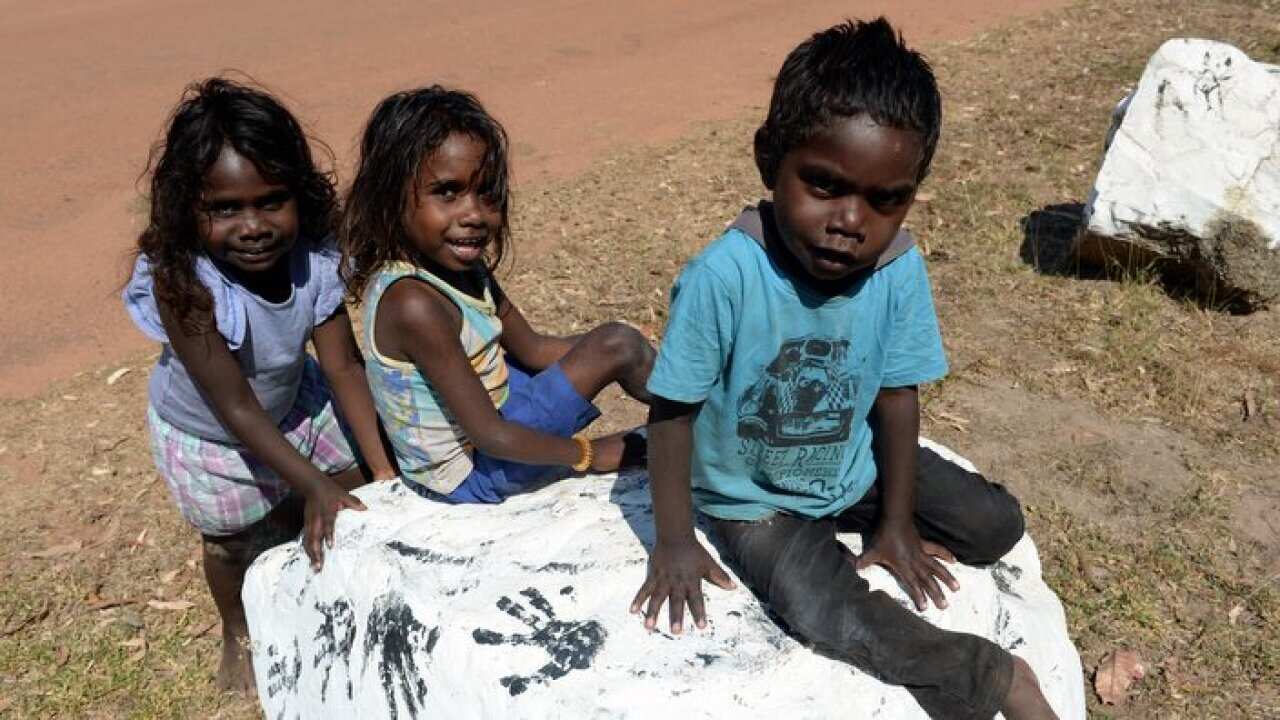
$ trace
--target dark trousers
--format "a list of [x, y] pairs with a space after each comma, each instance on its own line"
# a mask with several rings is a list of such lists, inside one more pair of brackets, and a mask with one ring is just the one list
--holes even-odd
[[[906, 687], [932, 718], [992, 718], [1005, 698], [1012, 679], [1012, 655], [983, 637], [938, 629], [879, 590], [873, 592], [855, 570], [849, 553], [836, 539], [836, 532], [873, 532], [879, 518], [881, 493], [874, 486], [862, 500], [838, 516], [813, 520], [778, 513], [753, 523], [712, 519], [711, 525], [725, 556], [745, 583], [798, 635], [820, 651], [846, 661], [885, 682]], [[917, 458], [916, 523], [922, 538], [947, 546], [964, 564], [989, 564], [1003, 556], [1020, 539], [1025, 527], [1018, 501], [999, 485], [967, 471], [922, 447]]]

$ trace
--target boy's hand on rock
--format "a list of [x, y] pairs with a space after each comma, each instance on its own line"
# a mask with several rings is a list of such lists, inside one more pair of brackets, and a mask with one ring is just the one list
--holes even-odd
[[343, 509], [365, 510], [366, 506], [357, 498], [340, 487], [333, 481], [326, 478], [324, 482], [318, 483], [304, 495], [305, 499], [303, 538], [304, 549], [311, 561], [313, 571], [319, 571], [323, 564], [324, 548], [333, 546], [336, 513]]
[[924, 611], [930, 598], [939, 609], [946, 608], [948, 604], [938, 582], [943, 581], [953, 592], [959, 589], [959, 584], [940, 561], [955, 562], [954, 555], [943, 546], [921, 539], [918, 532], [911, 522], [898, 525], [882, 524], [875, 533], [869, 547], [855, 562], [855, 567], [860, 570], [879, 564], [887, 568], [906, 588], [918, 610]]
[[643, 605], [648, 601], [644, 624], [649, 631], [656, 629], [661, 608], [664, 602], [668, 602], [670, 627], [672, 634], [681, 634], [683, 627], [684, 608], [687, 603], [695, 624], [700, 630], [706, 626], [704, 599], [700, 582], [705, 579], [723, 589], [730, 590], [737, 587], [727, 573], [695, 539], [677, 543], [657, 543], [650, 558], [647, 578], [632, 602], [631, 613], [640, 613]]

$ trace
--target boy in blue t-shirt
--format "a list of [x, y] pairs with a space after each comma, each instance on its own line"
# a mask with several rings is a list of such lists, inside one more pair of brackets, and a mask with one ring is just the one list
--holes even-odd
[[[730, 229], [689, 263], [673, 287], [670, 320], [651, 378], [650, 465], [657, 537], [646, 581], [631, 606], [653, 628], [666, 601], [673, 633], [681, 632], [686, 603], [698, 628], [706, 625], [701, 579], [730, 589], [731, 579], [694, 538], [691, 501], [705, 516], [738, 575], [798, 634], [817, 647], [888, 682], [905, 685], [932, 717], [961, 718], [1053, 718], [1028, 664], [982, 637], [940, 630], [866, 584], [856, 570], [881, 563], [904, 584], [921, 610], [929, 599], [945, 608], [941, 583], [956, 591], [957, 583], [942, 562], [993, 563], [1015, 544], [1025, 529], [1017, 501], [1002, 488], [918, 445], [918, 384], [940, 379], [947, 371], [923, 257], [899, 228], [931, 163], [940, 128], [941, 102], [931, 68], [882, 18], [870, 23], [843, 23], [813, 36], [790, 53], [777, 78], [767, 118], [755, 137], [755, 161], [774, 200], [746, 210]], [[837, 529], [873, 532], [864, 554], [854, 560], [835, 538]]]

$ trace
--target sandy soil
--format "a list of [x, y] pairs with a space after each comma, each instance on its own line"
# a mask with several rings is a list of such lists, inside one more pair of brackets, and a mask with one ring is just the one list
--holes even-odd
[[[1006, 22], [956, 43], [928, 41], [949, 109], [944, 138], [929, 181], [907, 220], [926, 254], [952, 373], [922, 395], [922, 433], [962, 452], [1021, 499], [1046, 579], [1063, 600], [1072, 636], [1090, 678], [1118, 648], [1137, 651], [1148, 671], [1121, 707], [1106, 705], [1089, 689], [1090, 716], [1136, 719], [1185, 717], [1280, 718], [1280, 494], [1275, 469], [1280, 463], [1280, 309], [1238, 317], [1195, 304], [1181, 291], [1147, 276], [1111, 275], [1045, 259], [1076, 230], [1067, 212], [1087, 194], [1114, 103], [1165, 38], [1220, 37], [1263, 62], [1280, 63], [1272, 29], [1276, 0], [1076, 0], [1068, 7]], [[101, 337], [62, 373], [44, 367], [23, 377], [75, 375], [44, 388], [9, 379], [28, 399], [0, 399], [0, 717], [156, 717], [261, 718], [256, 702], [216, 691], [212, 678], [220, 650], [217, 616], [200, 571], [198, 544], [154, 469], [144, 429], [149, 348], [119, 315], [106, 278], [98, 290], [78, 288], [69, 337]], [[501, 106], [521, 148], [521, 190], [514, 219], [520, 247], [505, 284], [538, 328], [567, 334], [618, 318], [659, 333], [673, 276], [760, 188], [746, 150], [767, 82], [790, 36], [746, 71], [707, 85], [696, 107], [727, 118], [700, 124], [706, 114], [625, 132], [634, 118], [579, 107], [572, 127], [612, 122], [594, 141], [587, 132], [535, 134], [542, 119]], [[27, 239], [39, 239], [36, 229], [108, 219], [120, 227], [100, 234], [102, 274], [128, 244], [131, 180], [179, 85], [204, 67], [192, 64], [139, 103], [147, 105], [115, 171], [85, 150], [69, 179], [90, 166], [113, 183], [100, 200], [49, 224], [49, 208], [64, 200], [8, 174], [0, 217], [13, 218], [15, 208], [47, 209], [26, 215]], [[295, 94], [290, 98], [327, 138], [347, 141], [386, 81], [351, 103], [349, 116]], [[607, 413], [593, 433], [641, 422], [644, 409], [610, 389], [598, 400]], [[11, 19], [33, 25], [12, 0], [0, 0], [0, 37], [29, 49], [41, 43], [9, 31]], [[522, 96], [516, 79], [496, 89], [481, 67], [466, 83], [507, 102]], [[35, 262], [12, 266], [0, 263], [0, 300], [19, 279], [34, 287]], [[641, 100], [610, 98], [605, 106], [670, 107], [661, 88]], [[0, 134], [5, 170], [33, 144]], [[60, 350], [44, 340], [30, 347], [28, 369]], [[10, 112], [15, 80], [0, 76], [2, 123]], [[83, 26], [121, 34], [91, 12], [79, 10]], [[17, 178], [43, 177], [29, 157]], [[265, 79], [296, 92], [282, 71]], [[34, 310], [12, 300], [10, 319]], [[1061, 226], [1043, 227], [1034, 218], [1052, 214]], [[669, 92], [689, 86], [677, 72]], [[17, 335], [9, 324], [0, 354]]]
[[695, 122], [727, 118], [766, 102], [770, 78], [787, 50], [806, 34], [851, 13], [863, 16], [888, 13], [913, 43], [965, 36], [1011, 15], [1029, 14], [1063, 3], [1059, 0], [920, 0], [806, 3], [803, 9], [782, 0], [616, 3], [557, 0], [505, 3], [500, 8], [395, 0], [364, 4], [359, 12], [344, 3], [116, 0], [72, 0], [52, 4], [0, 0], [0, 64], [10, 70], [0, 75], [0, 147], [7, 187], [0, 208], [0, 300], [6, 311], [0, 319], [0, 397], [29, 397], [52, 381], [141, 348], [146, 342], [129, 324], [115, 296], [143, 205], [135, 182], [166, 115], [186, 82], [230, 67], [245, 71], [285, 97], [312, 131], [331, 145], [344, 169], [360, 125], [376, 100], [393, 89], [434, 81], [473, 89], [507, 125], [515, 147], [517, 182], [573, 174], [609, 148], [676, 138]]

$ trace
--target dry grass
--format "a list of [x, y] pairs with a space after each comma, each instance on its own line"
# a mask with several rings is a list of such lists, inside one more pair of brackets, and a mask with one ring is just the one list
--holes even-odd
[[[1203, 307], [1141, 274], [1116, 281], [1053, 264], [1059, 239], [1047, 225], [1071, 227], [1071, 206], [1086, 196], [1113, 104], [1136, 81], [1147, 58], [1166, 37], [1194, 35], [1228, 40], [1255, 58], [1275, 63], [1280, 55], [1273, 3], [1250, 0], [1085, 2], [972, 40], [930, 49], [944, 87], [948, 119], [935, 170], [909, 220], [927, 251], [954, 374], [926, 393], [925, 431], [974, 458], [1023, 497], [1048, 579], [1062, 597], [1088, 672], [1114, 647], [1139, 650], [1150, 670], [1123, 708], [1090, 706], [1096, 717], [1280, 717], [1280, 563], [1277, 404], [1280, 399], [1280, 311], [1234, 316]], [[108, 367], [73, 379], [38, 399], [0, 406], [0, 715], [19, 717], [252, 717], [257, 706], [212, 690], [217, 632], [201, 633], [216, 617], [193, 558], [194, 544], [150, 466], [144, 434], [145, 360], [133, 358], [134, 373], [107, 387]], [[738, 121], [704, 127], [672, 146], [629, 151], [570, 181], [520, 190], [514, 236], [554, 251], [519, 253], [507, 288], [538, 325], [567, 331], [622, 317], [658, 335], [665, 320], [666, 292], [680, 265], [760, 192], [747, 145], [762, 108], [753, 108]], [[616, 427], [639, 420], [638, 408], [609, 399]], [[189, 611], [158, 610], [146, 604], [155, 599], [194, 601]]]

